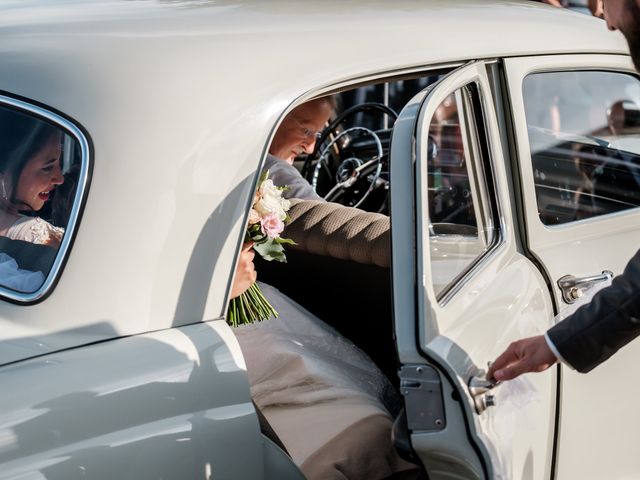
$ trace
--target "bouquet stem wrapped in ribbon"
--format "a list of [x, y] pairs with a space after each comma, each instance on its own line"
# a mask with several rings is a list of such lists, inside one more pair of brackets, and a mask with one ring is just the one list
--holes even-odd
[[[287, 239], [280, 236], [285, 226], [290, 220], [288, 213], [290, 206], [289, 201], [283, 198], [282, 194], [286, 187], [275, 186], [268, 176], [268, 170], [261, 174], [250, 212], [245, 237], [245, 242], [253, 242], [255, 251], [263, 258], [268, 261], [276, 260], [282, 262], [286, 262], [283, 244], [296, 244], [291, 239]], [[227, 322], [234, 327], [268, 319], [272, 316], [277, 317], [278, 313], [269, 303], [256, 283], [254, 283], [242, 294], [231, 300], [227, 314]]]

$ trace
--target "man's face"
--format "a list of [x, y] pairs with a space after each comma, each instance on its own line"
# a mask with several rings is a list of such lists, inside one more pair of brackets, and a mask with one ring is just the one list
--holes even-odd
[[637, 71], [640, 71], [640, 7], [637, 0], [604, 0], [604, 14], [607, 25], [610, 30], [620, 30], [624, 35], [628, 42], [631, 56]]
[[269, 153], [289, 163], [293, 163], [295, 157], [304, 153], [308, 154], [313, 152], [315, 145], [317, 135], [323, 128], [325, 124], [331, 116], [332, 110], [329, 104], [324, 101], [312, 101], [296, 108], [286, 116], [275, 135], [270, 147]]

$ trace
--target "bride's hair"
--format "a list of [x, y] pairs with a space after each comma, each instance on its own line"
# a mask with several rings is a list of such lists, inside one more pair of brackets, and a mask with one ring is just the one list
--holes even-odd
[[26, 203], [16, 198], [15, 194], [20, 176], [27, 162], [37, 154], [54, 135], [59, 135], [61, 130], [45, 121], [3, 106], [0, 110], [0, 173], [2, 177], [0, 181], [0, 207], [10, 210], [33, 210]]

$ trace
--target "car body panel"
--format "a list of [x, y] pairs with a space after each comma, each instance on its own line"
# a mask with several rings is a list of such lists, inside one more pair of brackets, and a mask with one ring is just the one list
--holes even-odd
[[[579, 277], [601, 273], [606, 270], [619, 274], [638, 248], [640, 213], [638, 208], [555, 226], [546, 226], [539, 220], [522, 95], [522, 80], [528, 73], [540, 71], [593, 70], [613, 71], [635, 73], [627, 56], [595, 56], [589, 57], [544, 57], [521, 59], [509, 59], [505, 62], [518, 147], [519, 165], [523, 191], [528, 247], [540, 261], [552, 286], [558, 311], [562, 313], [572, 307], [563, 300], [557, 283], [560, 278], [569, 274]], [[640, 393], [640, 382], [633, 376], [622, 375], [640, 352], [640, 347], [633, 343], [585, 377], [563, 365], [561, 394], [562, 410], [559, 427], [558, 462], [558, 478], [603, 478], [620, 479], [634, 476], [640, 466], [638, 458], [630, 444], [634, 440], [640, 415], [632, 405], [634, 400]], [[625, 412], [623, 421], [615, 420], [614, 412]], [[607, 450], [607, 461], [603, 462], [599, 454]], [[609, 448], [614, 437], [617, 448]]]
[[[278, 447], [261, 437], [239, 346], [224, 318], [235, 266], [260, 168], [279, 122], [298, 104], [315, 96], [368, 82], [471, 63], [441, 85], [440, 99], [463, 80], [480, 84], [490, 147], [492, 175], [501, 239], [439, 299], [429, 278], [429, 263], [445, 261], [430, 254], [425, 198], [415, 195], [427, 177], [414, 146], [416, 126], [426, 91], [407, 106], [395, 129], [392, 156], [392, 234], [393, 316], [399, 360], [404, 365], [435, 365], [441, 380], [446, 410], [446, 427], [436, 432], [413, 432], [410, 442], [434, 478], [552, 478], [556, 371], [496, 389], [499, 405], [477, 415], [466, 383], [513, 339], [545, 331], [555, 310], [545, 275], [521, 247], [527, 242], [518, 227], [514, 182], [509, 176], [485, 67], [504, 58], [549, 56], [579, 62], [598, 57], [616, 64], [627, 50], [622, 34], [608, 32], [602, 21], [531, 2], [470, 0], [343, 2], [293, 2], [69, 0], [64, 2], [13, 0], [0, 6], [0, 93], [63, 116], [85, 134], [93, 168], [90, 193], [82, 209], [72, 248], [54, 290], [44, 301], [28, 306], [3, 302], [0, 311], [0, 384], [7, 393], [0, 396], [0, 478], [115, 478], [192, 477], [235, 478], [296, 478], [300, 471]], [[449, 284], [474, 248], [470, 246], [438, 283]], [[568, 477], [580, 459], [569, 455], [557, 464]], [[564, 429], [578, 429], [584, 419], [576, 414], [561, 420]], [[593, 222], [623, 231], [623, 221], [614, 216]], [[619, 252], [628, 253], [634, 231], [630, 225]], [[610, 266], [619, 272], [623, 257], [616, 254]], [[619, 218], [635, 220], [639, 213], [630, 211]], [[443, 238], [437, 248], [452, 246]]]
[[[0, 364], [93, 341], [166, 328], [220, 317], [226, 304], [229, 275], [258, 166], [270, 135], [292, 102], [337, 84], [377, 74], [462, 59], [567, 51], [565, 45], [575, 45], [575, 51], [624, 52], [622, 36], [605, 32], [601, 22], [568, 12], [559, 13], [527, 2], [408, 2], [353, 4], [336, 1], [333, 5], [290, 2], [276, 4], [225, 2], [143, 2], [109, 1], [53, 3], [32, 1], [11, 3], [1, 16], [0, 91], [40, 103], [64, 114], [89, 133], [94, 159], [94, 178], [72, 251], [57, 287], [46, 303], [26, 309], [8, 304], [0, 314], [4, 339], [12, 346], [0, 349]], [[329, 29], [335, 42], [349, 43], [338, 62], [310, 62], [301, 70], [299, 61], [311, 51], [321, 51]], [[304, 34], [304, 42], [291, 42], [311, 14], [315, 27]], [[450, 24], [475, 41], [441, 42], [452, 34]], [[64, 324], [52, 325], [44, 319], [52, 311], [65, 311]], [[229, 91], [243, 91], [240, 97], [215, 94]], [[228, 236], [215, 235], [219, 225], [225, 225]], [[287, 44], [288, 55], [273, 54]], [[245, 141], [247, 132], [256, 132], [252, 142]], [[147, 167], [146, 158], [153, 159], [154, 169]], [[113, 194], [113, 184], [118, 184], [117, 199]]]
[[[217, 321], [115, 340], [46, 356], [3, 368], [0, 373], [4, 393], [0, 398], [0, 478], [37, 478], [58, 479], [91, 478], [262, 478], [263, 466], [261, 435], [250, 398], [243, 360], [234, 337], [229, 334], [225, 322]], [[227, 462], [228, 457], [240, 452], [247, 453], [243, 462]]]

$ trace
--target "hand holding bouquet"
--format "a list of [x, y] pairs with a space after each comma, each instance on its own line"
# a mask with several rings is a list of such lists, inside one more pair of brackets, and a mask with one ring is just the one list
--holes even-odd
[[[261, 175], [249, 215], [247, 230], [245, 236], [245, 242], [252, 242], [254, 250], [264, 259], [269, 261], [274, 260], [286, 263], [283, 244], [295, 244], [292, 240], [283, 238], [280, 235], [289, 221], [288, 211], [290, 207], [290, 202], [282, 197], [282, 193], [286, 187], [276, 187], [268, 177], [268, 170]], [[257, 284], [253, 283], [245, 292], [231, 300], [227, 316], [228, 323], [234, 327], [267, 319], [272, 316], [277, 317], [278, 313], [267, 301]]]

